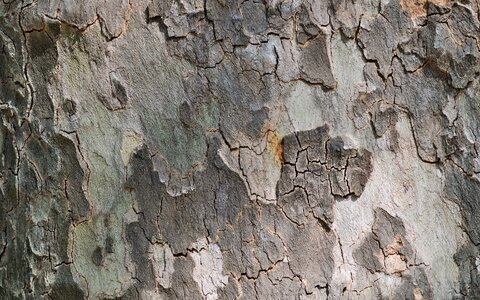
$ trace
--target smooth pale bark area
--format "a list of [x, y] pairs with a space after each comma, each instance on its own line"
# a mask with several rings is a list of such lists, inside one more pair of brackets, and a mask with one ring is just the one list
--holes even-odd
[[0, 299], [455, 299], [474, 298], [480, 296], [480, 162], [480, 2], [476, 0], [82, 0], [2, 0], [0, 8]]

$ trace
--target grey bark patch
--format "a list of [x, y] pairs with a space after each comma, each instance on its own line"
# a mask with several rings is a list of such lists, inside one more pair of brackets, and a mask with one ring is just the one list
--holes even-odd
[[323, 126], [312, 130], [296, 132], [283, 138], [282, 145], [283, 164], [280, 178], [277, 184], [278, 204], [289, 218], [297, 224], [303, 224], [310, 211], [327, 229], [333, 222], [333, 207], [336, 197], [361, 196], [372, 171], [372, 154], [366, 150], [348, 149], [341, 137], [330, 138], [328, 126]]
[[89, 175], [89, 170], [82, 167], [79, 160], [82, 154], [80, 153], [78, 148], [72, 140], [60, 135], [53, 136], [53, 145], [60, 148], [63, 159], [61, 160], [60, 181], [69, 205], [71, 217], [76, 223], [84, 220], [87, 218], [90, 211], [90, 204], [86, 196], [83, 184], [86, 179]]
[[301, 72], [302, 78], [311, 83], [318, 84], [323, 84], [328, 88], [334, 88], [336, 84], [335, 78], [334, 78], [332, 73], [331, 64], [328, 53], [328, 42], [324, 34], [320, 33], [317, 37], [309, 41], [300, 49], [301, 64]]
[[103, 264], [104, 256], [103, 252], [103, 248], [99, 247], [97, 247], [92, 253], [92, 254], [91, 258], [93, 263], [97, 266], [101, 266]]
[[480, 252], [477, 246], [467, 242], [468, 243], [464, 245], [454, 254], [454, 259], [459, 268], [459, 273], [460, 293], [465, 297], [474, 297], [480, 293], [480, 285], [479, 262], [479, 258]]
[[62, 107], [65, 112], [70, 116], [72, 116], [76, 114], [77, 110], [77, 106], [76, 102], [70, 99], [66, 99]]
[[396, 107], [391, 105], [386, 105], [379, 102], [375, 107], [373, 112], [372, 123], [374, 131], [375, 137], [379, 137], [383, 136], [388, 129], [396, 124], [398, 120], [398, 115]]
[[348, 165], [346, 169], [345, 181], [348, 183], [349, 192], [355, 196], [360, 197], [363, 192], [368, 181], [373, 168], [372, 165], [372, 154], [368, 150], [364, 150], [358, 152], [356, 157], [352, 157], [347, 161]]
[[239, 284], [236, 280], [229, 280], [228, 284], [224, 287], [220, 288], [218, 292], [219, 299], [239, 299], [240, 297]]
[[82, 290], [73, 280], [70, 269], [68, 266], [63, 265], [58, 267], [58, 278], [53, 285], [51, 292], [47, 295], [53, 299], [62, 299], [66, 298], [74, 300], [84, 299], [86, 296]]
[[424, 267], [416, 265], [414, 254], [411, 244], [406, 238], [406, 231], [403, 222], [400, 218], [392, 216], [388, 212], [381, 208], [376, 208], [374, 222], [372, 226], [372, 232], [368, 233], [362, 243], [354, 250], [353, 255], [354, 260], [373, 274], [376, 273], [384, 273], [390, 276], [399, 276], [401, 280], [396, 287], [393, 294], [378, 283], [374, 284], [378, 296], [383, 297], [389, 295], [395, 298], [415, 299], [422, 298], [427, 299], [433, 297], [433, 292]]
[[246, 1], [241, 4], [240, 12], [244, 19], [242, 23], [246, 35], [256, 35], [262, 33], [269, 28], [268, 27], [265, 4], [252, 1]]
[[406, 237], [406, 231], [402, 220], [389, 214], [388, 212], [381, 208], [376, 208], [374, 221], [371, 233], [368, 233], [365, 239], [359, 247], [354, 251], [353, 256], [356, 261], [372, 273], [379, 272], [384, 272], [388, 274], [401, 274], [406, 271], [408, 272], [409, 267], [415, 265], [414, 258], [414, 253], [412, 247]]
[[113, 253], [115, 252], [114, 249], [115, 246], [113, 238], [109, 236], [107, 236], [105, 240], [105, 251], [108, 253]]
[[364, 241], [362, 243], [353, 253], [353, 257], [358, 264], [364, 267], [372, 273], [379, 272], [384, 268], [383, 261], [382, 256], [383, 258], [383, 253], [378, 241], [373, 234], [368, 234]]
[[172, 280], [172, 287], [171, 292], [174, 299], [203, 299], [204, 297], [200, 289], [197, 284], [192, 277], [192, 272], [194, 263], [190, 257], [178, 257], [175, 261], [174, 269], [176, 270], [173, 275]]
[[[325, 286], [330, 282], [333, 272], [334, 266], [332, 252], [335, 241], [335, 237], [333, 232], [327, 232], [316, 222], [310, 222], [306, 224], [304, 228], [299, 228], [291, 222], [282, 222], [282, 224], [278, 224], [279, 235], [283, 236], [289, 255], [289, 264], [291, 269], [294, 274], [298, 274], [303, 280], [305, 285], [305, 289], [307, 293], [312, 292], [316, 285]], [[308, 253], [301, 249], [310, 249]]]
[[126, 105], [129, 99], [129, 96], [126, 87], [122, 81], [117, 73], [111, 71], [110, 76], [110, 80], [113, 98], [117, 99], [120, 105], [119, 107], [112, 107], [112, 109], [116, 109], [125, 108]]
[[462, 172], [455, 170], [455, 166], [449, 164], [446, 170], [446, 178], [448, 178], [448, 183], [445, 187], [445, 193], [460, 206], [463, 221], [465, 227], [465, 231], [472, 243], [476, 245], [480, 244], [480, 209], [478, 200], [478, 196], [480, 192], [480, 185], [477, 180], [471, 177], [467, 176]]
[[413, 299], [430, 299], [434, 296], [429, 282], [426, 276], [424, 269], [417, 269], [419, 270], [414, 270], [412, 275], [407, 275], [402, 278], [402, 282], [399, 288], [395, 291], [394, 298]]
[[153, 170], [153, 164], [149, 153], [147, 149], [144, 147], [140, 149], [132, 156], [128, 166], [129, 170], [129, 175], [125, 184], [125, 188], [132, 190], [137, 200], [138, 209], [143, 213], [140, 216], [141, 227], [145, 232], [146, 237], [150, 239], [154, 238], [159, 239], [158, 234], [158, 229], [156, 223], [157, 216], [162, 210], [163, 199], [166, 192], [165, 187], [160, 182], [159, 176], [157, 172]]
[[405, 227], [402, 220], [389, 214], [388, 212], [381, 208], [377, 208], [375, 211], [375, 218], [374, 223], [372, 227], [372, 231], [378, 240], [380, 247], [386, 251], [390, 248], [394, 251], [406, 256], [407, 260], [413, 260], [413, 250], [410, 245], [410, 244], [406, 239], [406, 232]]
[[297, 224], [303, 224], [305, 221], [309, 211], [308, 205], [307, 196], [304, 189], [296, 187], [293, 191], [280, 197], [278, 203], [282, 208], [285, 212], [285, 213], [291, 220]]
[[154, 287], [156, 285], [153, 270], [152, 263], [148, 257], [148, 251], [150, 243], [145, 236], [143, 229], [138, 222], [134, 222], [127, 225], [126, 231], [126, 237], [131, 246], [131, 252], [130, 254], [135, 265], [135, 272], [134, 276], [138, 279], [138, 283], [134, 284], [139, 290], [145, 289], [147, 290]]
[[418, 154], [422, 160], [429, 162], [435, 162], [444, 159], [445, 155], [442, 145], [442, 135], [446, 134], [445, 130], [448, 126], [448, 121], [446, 117], [442, 116], [441, 112], [446, 105], [449, 95], [453, 92], [446, 82], [446, 75], [438, 72], [432, 64], [428, 64], [420, 70], [411, 75], [407, 72], [403, 71], [396, 72], [401, 68], [395, 68], [394, 75], [396, 84], [407, 86], [397, 93], [397, 104], [408, 107], [409, 111], [413, 116], [412, 122]]
[[48, 81], [51, 80], [51, 74], [55, 66], [58, 59], [58, 53], [54, 42], [46, 32], [33, 32], [25, 36], [28, 42], [26, 46], [32, 54], [30, 58], [32, 61], [31, 67], [28, 71], [31, 77], [39, 83], [32, 97], [38, 100], [33, 102], [33, 106], [31, 108], [39, 118], [53, 118], [54, 114], [54, 109], [52, 100], [48, 88]]
[[194, 116], [192, 110], [191, 105], [187, 102], [183, 102], [179, 107], [179, 118], [183, 125], [189, 128], [193, 127], [195, 124]]

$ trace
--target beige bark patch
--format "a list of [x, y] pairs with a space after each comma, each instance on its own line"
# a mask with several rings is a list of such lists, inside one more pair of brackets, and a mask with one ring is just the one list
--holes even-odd
[[171, 278], [174, 271], [174, 257], [172, 252], [169, 246], [165, 245], [155, 244], [151, 249], [150, 257], [153, 263], [154, 270], [155, 274], [155, 278], [158, 284], [165, 288], [171, 288]]
[[423, 292], [421, 288], [415, 288], [414, 291], [414, 299], [417, 300], [422, 300], [424, 299], [423, 294]]
[[192, 244], [192, 248], [196, 250], [195, 252], [191, 252], [190, 254], [195, 264], [193, 272], [193, 278], [199, 286], [206, 300], [213, 300], [218, 298], [217, 289], [225, 286], [228, 282], [228, 277], [222, 274], [223, 268], [223, 258], [222, 253], [218, 245], [209, 243], [204, 239], [202, 239]]
[[126, 129], [123, 134], [122, 139], [121, 150], [120, 148], [121, 156], [122, 160], [125, 166], [127, 166], [130, 159], [131, 154], [139, 147], [143, 144], [143, 139], [141, 135], [136, 132], [132, 129]]
[[407, 265], [404, 257], [401, 255], [395, 254], [397, 255], [389, 255], [385, 257], [385, 272], [388, 274], [397, 274], [407, 270]]

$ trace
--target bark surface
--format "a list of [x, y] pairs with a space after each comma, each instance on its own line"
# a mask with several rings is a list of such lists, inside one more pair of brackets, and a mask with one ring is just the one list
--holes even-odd
[[82, 0], [2, 0], [0, 10], [0, 299], [457, 299], [472, 299], [480, 296], [480, 143], [480, 2], [473, 0]]

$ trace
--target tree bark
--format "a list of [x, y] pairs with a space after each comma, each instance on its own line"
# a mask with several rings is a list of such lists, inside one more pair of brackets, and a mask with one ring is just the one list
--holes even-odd
[[141, 0], [65, 1], [5, 0], [0, 3], [0, 299], [471, 299], [480, 296], [480, 165], [478, 156], [480, 136], [480, 4], [477, 0], [357, 0]]

